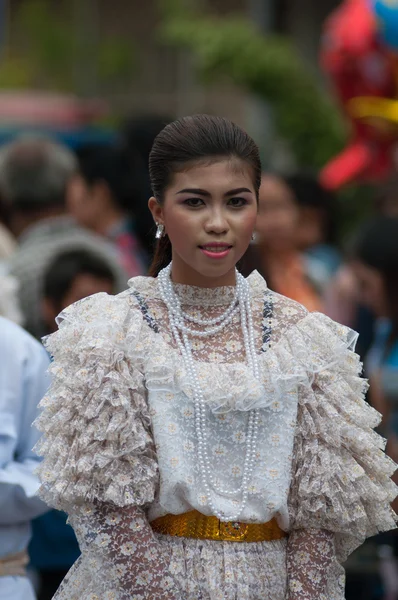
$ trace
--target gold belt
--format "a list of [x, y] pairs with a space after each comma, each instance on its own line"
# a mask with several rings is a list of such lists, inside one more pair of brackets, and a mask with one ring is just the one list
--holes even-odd
[[246, 542], [260, 542], [278, 540], [288, 535], [280, 528], [275, 519], [268, 522], [259, 524], [255, 523], [227, 522], [223, 522], [213, 516], [206, 516], [195, 510], [189, 512], [177, 515], [168, 514], [153, 520], [150, 524], [155, 533], [180, 537], [219, 541]]
[[26, 576], [26, 570], [25, 568], [29, 561], [28, 553], [25, 551], [20, 552], [20, 553], [0, 558], [0, 577], [9, 576]]

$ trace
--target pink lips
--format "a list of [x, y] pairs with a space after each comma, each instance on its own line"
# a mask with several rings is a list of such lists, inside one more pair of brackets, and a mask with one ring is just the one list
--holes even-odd
[[221, 243], [211, 243], [199, 247], [203, 254], [208, 257], [212, 259], [221, 259], [226, 257], [229, 253], [232, 248], [230, 245]]

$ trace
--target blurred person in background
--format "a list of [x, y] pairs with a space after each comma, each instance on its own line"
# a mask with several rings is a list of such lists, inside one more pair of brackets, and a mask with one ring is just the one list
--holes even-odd
[[[47, 328], [47, 334], [53, 333], [57, 329], [55, 318], [68, 306], [88, 296], [101, 292], [114, 295], [116, 288], [116, 282], [114, 274], [106, 262], [90, 251], [84, 250], [77, 250], [62, 253], [54, 257], [45, 274], [43, 289], [44, 293], [42, 302], [43, 320]], [[33, 521], [32, 526], [33, 535], [29, 548], [30, 564], [39, 576], [38, 600], [51, 600], [65, 576], [80, 554], [79, 547], [73, 530], [66, 522], [67, 517], [65, 513], [56, 510], [52, 510]]]
[[39, 459], [32, 450], [38, 438], [38, 431], [31, 426], [38, 414], [38, 403], [46, 392], [48, 381], [46, 373], [49, 361], [47, 354], [42, 346], [20, 327], [8, 320], [0, 317], [0, 600], [35, 600], [34, 592], [26, 573], [28, 559], [27, 548], [30, 536], [30, 521], [47, 510], [46, 505], [35, 495], [40, 485], [34, 472], [39, 463]]
[[263, 174], [260, 190], [258, 215], [257, 219], [255, 240], [243, 262], [242, 273], [245, 275], [255, 267], [265, 278], [270, 288], [279, 293], [297, 301], [305, 306], [309, 311], [317, 311], [322, 310], [321, 294], [306, 258], [298, 249], [296, 236], [300, 217], [299, 207], [292, 192], [281, 177], [269, 174]]
[[312, 264], [314, 269], [318, 268], [320, 278], [325, 286], [337, 270], [341, 262], [341, 256], [336, 243], [336, 201], [330, 192], [324, 189], [315, 177], [302, 173], [296, 173], [283, 178], [292, 193], [299, 208], [299, 221], [296, 232], [296, 236], [298, 247], [309, 259], [313, 259]]
[[158, 115], [141, 115], [128, 118], [123, 125], [120, 132], [120, 144], [127, 154], [134, 177], [134, 205], [136, 232], [141, 244], [148, 256], [152, 256], [154, 249], [153, 239], [154, 235], [153, 221], [147, 207], [148, 198], [152, 196], [149, 172], [149, 154], [156, 137], [167, 123], [174, 121], [170, 117]]
[[67, 213], [65, 201], [69, 183], [77, 168], [75, 156], [65, 147], [52, 141], [41, 138], [28, 138], [17, 140], [3, 147], [0, 152], [0, 193], [9, 206], [11, 229], [18, 239], [18, 248], [7, 261], [8, 272], [19, 281], [19, 298], [26, 329], [39, 339], [47, 332], [41, 316], [41, 304], [44, 274], [53, 256], [64, 250], [83, 249], [91, 250], [104, 259], [115, 274], [118, 292], [126, 287], [127, 275], [119, 263], [115, 250], [100, 237], [77, 225]]
[[135, 190], [134, 176], [126, 153], [118, 147], [99, 145], [91, 145], [80, 149], [77, 153], [79, 162], [79, 168], [72, 178], [67, 195], [67, 207], [70, 213], [80, 225], [111, 241], [116, 247], [119, 255], [119, 259], [129, 277], [145, 274], [148, 264], [148, 259], [137, 237], [134, 206]]
[[0, 196], [0, 262], [10, 256], [15, 249], [17, 244], [15, 239], [10, 230], [8, 224], [8, 211], [5, 203]]
[[42, 307], [43, 321], [47, 328], [46, 335], [57, 331], [56, 318], [63, 309], [79, 300], [100, 292], [104, 292], [111, 295], [116, 294], [117, 282], [114, 273], [107, 262], [94, 253], [84, 249], [62, 252], [52, 260], [44, 276]]
[[[325, 312], [331, 318], [342, 324], [355, 329], [359, 334], [357, 350], [362, 358], [366, 355], [373, 341], [375, 324], [375, 315], [369, 306], [365, 306], [362, 300], [357, 278], [353, 272], [350, 260], [345, 260], [341, 265], [327, 287], [324, 294]], [[385, 183], [376, 188], [373, 204], [373, 211], [375, 215], [381, 215], [392, 217], [398, 217], [398, 174], [393, 174]]]
[[23, 322], [23, 317], [19, 306], [18, 295], [18, 281], [7, 273], [6, 264], [7, 259], [10, 257], [16, 248], [16, 241], [7, 227], [7, 208], [0, 196], [0, 315], [22, 326]]
[[377, 213], [394, 217], [398, 217], [398, 173], [394, 173], [380, 188], [376, 193], [374, 204]]
[[394, 456], [398, 458], [398, 218], [379, 216], [367, 223], [360, 231], [354, 244], [351, 267], [357, 282], [362, 302], [369, 307], [376, 317], [374, 340], [365, 361], [367, 376], [371, 379], [370, 398], [372, 404], [384, 417], [383, 426], [389, 440], [390, 450]]
[[[365, 360], [365, 370], [370, 382], [369, 401], [383, 416], [381, 432], [387, 439], [387, 452], [395, 461], [398, 457], [398, 214], [397, 217], [379, 216], [364, 225], [359, 232], [355, 241], [350, 265], [356, 279], [361, 300], [375, 316], [373, 341]], [[398, 540], [396, 531], [379, 537], [380, 569], [386, 599], [396, 600], [398, 596]], [[398, 483], [398, 473], [393, 476], [394, 481]], [[393, 508], [397, 509], [398, 504], [395, 500]]]

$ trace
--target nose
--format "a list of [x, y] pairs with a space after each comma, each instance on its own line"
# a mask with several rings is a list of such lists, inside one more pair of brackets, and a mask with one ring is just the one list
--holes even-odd
[[205, 225], [205, 229], [206, 233], [211, 233], [219, 235], [227, 233], [229, 229], [229, 225], [223, 210], [220, 208], [214, 208], [210, 213], [206, 221]]

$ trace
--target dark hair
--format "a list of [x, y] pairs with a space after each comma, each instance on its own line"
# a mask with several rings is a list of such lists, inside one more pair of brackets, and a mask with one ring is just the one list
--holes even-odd
[[294, 199], [299, 207], [307, 207], [317, 209], [322, 216], [324, 225], [323, 229], [326, 243], [334, 243], [336, 238], [337, 203], [332, 193], [321, 185], [317, 178], [311, 174], [299, 172], [281, 178], [289, 188], [293, 195]]
[[398, 173], [393, 173], [387, 180], [377, 187], [374, 200], [374, 205], [377, 212], [388, 216], [392, 208], [394, 209], [394, 213], [396, 213], [398, 209]]
[[[253, 172], [253, 180], [257, 198], [261, 180], [261, 164], [258, 147], [253, 140], [245, 131], [229, 120], [220, 117], [207, 115], [196, 115], [179, 119], [168, 125], [159, 133], [154, 142], [149, 159], [149, 168], [152, 191], [159, 204], [163, 202], [165, 191], [170, 184], [173, 175], [187, 167], [191, 163], [206, 161], [212, 162], [221, 158], [238, 158], [250, 165]], [[160, 270], [166, 266], [171, 260], [171, 244], [167, 235], [159, 240], [155, 250], [155, 255], [150, 270], [150, 276], [157, 276]]]
[[392, 323], [392, 330], [389, 342], [388, 347], [398, 338], [398, 218], [384, 216], [380, 216], [373, 219], [364, 226], [359, 233], [354, 241], [351, 253], [352, 257], [375, 269], [381, 274], [385, 289], [390, 316]]
[[107, 185], [118, 207], [127, 211], [131, 210], [135, 191], [134, 186], [134, 178], [131, 169], [127, 153], [118, 147], [110, 145], [89, 145], [79, 148], [76, 152], [79, 164], [79, 171], [88, 186], [92, 186], [101, 181]]
[[82, 274], [88, 274], [98, 278], [110, 281], [114, 287], [116, 283], [113, 272], [104, 260], [90, 251], [81, 249], [81, 250], [66, 251], [58, 254], [50, 264], [45, 274], [43, 287], [44, 297], [52, 300], [60, 311], [63, 300], [73, 284], [76, 277]]
[[154, 248], [154, 223], [148, 207], [148, 200], [152, 193], [149, 174], [149, 156], [155, 138], [172, 119], [156, 115], [147, 115], [143, 114], [127, 119], [123, 124], [120, 133], [120, 144], [127, 154], [134, 179], [134, 212], [135, 232], [148, 255], [152, 255]]
[[66, 189], [69, 180], [76, 169], [76, 159], [73, 153], [66, 147], [49, 139], [38, 137], [29, 137], [14, 140], [0, 149], [0, 188], [3, 199], [9, 206], [11, 211], [15, 209], [28, 213], [45, 210], [49, 208], [64, 206]]

